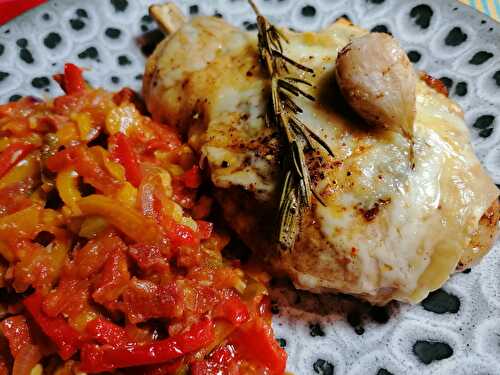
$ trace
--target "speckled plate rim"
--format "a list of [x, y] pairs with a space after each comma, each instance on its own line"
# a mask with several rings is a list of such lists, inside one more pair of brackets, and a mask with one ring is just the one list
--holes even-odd
[[[461, 307], [457, 313], [437, 314], [422, 307], [402, 305], [398, 313], [387, 324], [367, 323], [361, 336], [344, 321], [335, 321], [335, 316], [322, 317], [311, 314], [299, 320], [289, 315], [277, 314], [273, 320], [277, 337], [283, 340], [290, 355], [289, 369], [297, 375], [330, 373], [356, 375], [374, 374], [383, 369], [396, 373], [414, 374], [450, 374], [459, 375], [468, 371], [474, 373], [500, 374], [500, 357], [493, 352], [496, 334], [500, 334], [500, 250], [497, 243], [496, 250], [491, 252], [483, 262], [469, 273], [456, 275], [444, 287], [442, 291], [459, 299]], [[113, 13], [108, 0], [66, 1], [54, 0], [44, 8], [33, 10], [0, 28], [0, 43], [8, 44], [9, 60], [0, 54], [0, 72], [8, 70], [23, 83], [3, 91], [0, 81], [0, 99], [4, 101], [14, 94], [55, 95], [60, 92], [51, 81], [47, 87], [43, 78], [61, 70], [61, 59], [67, 59], [90, 67], [87, 76], [90, 82], [112, 90], [124, 85], [139, 88], [144, 59], [134, 48], [133, 38], [152, 25], [143, 19], [148, 0], [130, 0], [129, 7], [135, 7], [134, 12]], [[500, 184], [500, 95], [488, 96], [482, 86], [497, 69], [500, 73], [500, 24], [487, 16], [455, 0], [382, 0], [387, 9], [405, 9], [405, 12], [377, 11], [372, 15], [362, 12], [369, 0], [284, 0], [287, 12], [281, 12], [277, 2], [263, 0], [259, 2], [264, 13], [284, 24], [292, 24], [298, 28], [318, 27], [347, 12], [352, 16], [353, 21], [369, 28], [384, 22], [394, 26], [397, 32], [401, 22], [405, 24], [411, 21], [397, 19], [397, 15], [405, 16], [411, 8], [420, 4], [429, 4], [435, 7], [441, 23], [434, 28], [436, 35], [428, 38], [433, 41], [451, 25], [465, 22], [465, 26], [474, 32], [474, 45], [448, 55], [434, 55], [424, 37], [408, 38], [405, 47], [422, 52], [422, 68], [439, 78], [446, 77], [452, 80], [451, 93], [466, 111], [466, 119], [471, 128], [478, 154], [485, 163], [494, 167], [490, 171], [496, 182]], [[230, 21], [242, 25], [251, 18], [234, 8], [238, 1], [208, 0], [179, 0], [182, 9], [187, 13], [195, 4], [203, 14], [230, 14]], [[416, 338], [421, 340], [446, 342], [454, 349], [451, 357], [423, 365], [414, 356], [414, 347]], [[23, 65], [14, 59], [22, 48], [15, 44], [23, 31], [36, 57], [47, 56], [47, 60], [35, 69]], [[484, 47], [491, 48], [496, 54], [494, 58], [477, 69], [473, 67], [456, 68]], [[68, 26], [69, 20], [76, 19], [75, 10], [81, 7], [87, 9], [89, 18], [81, 18], [90, 30], [87, 36], [80, 36]], [[44, 38], [48, 32], [64, 32], [60, 54], [43, 46]], [[315, 12], [320, 18], [309, 24], [301, 14], [302, 10], [311, 4], [320, 10]], [[81, 59], [77, 56], [95, 44], [102, 55], [100, 64], [88, 56]], [[108, 27], [118, 28], [128, 39], [110, 39], [104, 33]], [[45, 28], [42, 17], [45, 9], [49, 9], [56, 21]], [[465, 97], [456, 96], [457, 88], [461, 83], [467, 83], [469, 92]], [[119, 65], [119, 57], [126, 54], [131, 64]], [[479, 139], [477, 132], [491, 129], [490, 136]], [[312, 303], [327, 304], [313, 295]], [[19, 33], [4, 34], [8, 28], [17, 29]], [[63, 45], [67, 36], [74, 38], [73, 42]], [[485, 117], [489, 114], [497, 116], [491, 122]], [[103, 20], [103, 24], [93, 22], [93, 18]], [[32, 86], [36, 78], [40, 88]], [[347, 4], [348, 10], [340, 6]]]

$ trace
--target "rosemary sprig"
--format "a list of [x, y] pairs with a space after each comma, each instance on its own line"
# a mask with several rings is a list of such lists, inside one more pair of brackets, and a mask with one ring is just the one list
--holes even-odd
[[320, 203], [324, 204], [320, 196], [315, 193], [311, 186], [311, 179], [305, 160], [304, 149], [316, 151], [316, 142], [332, 156], [332, 152], [328, 145], [298, 117], [303, 111], [298, 104], [294, 101], [294, 97], [303, 97], [313, 101], [316, 99], [302, 88], [313, 85], [305, 79], [297, 77], [294, 73], [300, 72], [302, 76], [314, 73], [312, 69], [303, 65], [284, 55], [283, 50], [283, 44], [289, 42], [285, 35], [273, 25], [260, 13], [253, 0], [248, 0], [257, 17], [258, 35], [258, 47], [261, 60], [271, 79], [271, 95], [272, 107], [268, 112], [266, 118], [269, 125], [277, 127], [285, 140], [283, 156], [281, 163], [283, 170], [277, 225], [277, 240], [285, 250], [293, 247], [299, 228], [304, 209], [310, 209], [313, 194]]

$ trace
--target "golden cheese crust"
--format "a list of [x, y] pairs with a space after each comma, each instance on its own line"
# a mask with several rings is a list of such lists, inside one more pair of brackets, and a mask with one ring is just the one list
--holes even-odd
[[317, 33], [296, 33], [285, 31], [291, 41], [284, 52], [295, 60], [314, 68], [316, 73], [312, 94], [318, 99], [312, 103], [298, 99], [304, 121], [326, 141], [335, 154], [334, 158], [322, 153], [306, 156], [315, 188], [327, 205], [316, 204], [303, 218], [301, 232], [293, 249], [287, 252], [279, 251], [272, 239], [275, 212], [280, 152], [277, 132], [265, 125], [266, 100], [269, 92], [268, 81], [260, 68], [255, 35], [243, 32], [218, 19], [201, 17], [193, 20], [160, 44], [147, 63], [144, 84], [144, 95], [149, 109], [156, 118], [169, 121], [186, 133], [190, 144], [199, 154], [208, 169], [226, 220], [253, 251], [267, 256], [276, 269], [289, 275], [297, 287], [315, 292], [340, 292], [355, 295], [375, 304], [383, 304], [393, 299], [415, 303], [426, 297], [429, 292], [440, 287], [458, 267], [462, 269], [478, 261], [491, 247], [498, 229], [499, 208], [497, 199], [499, 192], [474, 155], [462, 111], [458, 105], [420, 80], [417, 84], [414, 141], [415, 167], [410, 164], [408, 139], [391, 130], [367, 128], [345, 103], [335, 85], [335, 65], [337, 53], [353, 39], [367, 32], [342, 20]]

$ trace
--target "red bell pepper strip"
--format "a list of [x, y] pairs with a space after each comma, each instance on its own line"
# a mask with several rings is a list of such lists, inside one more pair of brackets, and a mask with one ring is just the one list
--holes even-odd
[[77, 350], [81, 342], [79, 333], [70, 326], [68, 324], [63, 318], [57, 317], [49, 317], [42, 312], [42, 296], [37, 292], [36, 292], [23, 300], [23, 304], [45, 335], [49, 337], [56, 346], [59, 354], [63, 360], [69, 359]]
[[237, 296], [230, 297], [232, 298], [224, 300], [217, 305], [214, 312], [214, 316], [223, 318], [228, 321], [232, 323], [233, 325], [238, 326], [244, 323], [248, 320], [250, 316], [248, 308], [246, 304]]
[[236, 352], [234, 346], [227, 344], [216, 349], [212, 352], [208, 358], [204, 360], [196, 361], [190, 365], [190, 375], [217, 375], [229, 373], [228, 368], [233, 361], [235, 360], [236, 356]]
[[198, 230], [198, 234], [200, 239], [203, 240], [209, 239], [211, 235], [213, 230], [213, 223], [208, 222], [203, 220], [197, 220]]
[[201, 169], [197, 166], [195, 164], [192, 168], [185, 172], [182, 176], [182, 180], [185, 186], [189, 188], [193, 188], [193, 189], [197, 188], [201, 185], [202, 181], [200, 170]]
[[82, 74], [83, 70], [74, 64], [70, 63], [66, 63], [64, 67], [64, 75], [58, 74], [54, 75], [53, 77], [59, 84], [64, 91], [68, 94], [74, 94], [82, 91], [86, 89], [86, 84]]
[[214, 338], [214, 330], [212, 322], [208, 319], [204, 320], [194, 325], [186, 332], [171, 337], [166, 339], [144, 344], [128, 344], [124, 346], [116, 347], [108, 345], [103, 346], [91, 345], [84, 345], [81, 351], [81, 365], [80, 370], [89, 373], [95, 373], [109, 371], [118, 368], [156, 364], [170, 361], [182, 356], [200, 349], [212, 342]]
[[448, 97], [449, 95], [449, 91], [447, 87], [441, 79], [438, 79], [433, 77], [428, 74], [425, 73], [421, 75], [421, 76], [424, 82], [431, 88], [444, 95]]
[[225, 374], [228, 367], [215, 362], [207, 360], [200, 360], [193, 362], [190, 366], [190, 375], [214, 375]]
[[121, 327], [103, 318], [97, 318], [87, 323], [85, 331], [89, 337], [94, 339], [100, 344], [107, 344], [111, 345], [115, 347], [122, 346], [126, 344], [132, 342], [126, 331]]
[[9, 362], [8, 357], [6, 353], [0, 353], [0, 375], [8, 375], [10, 372], [9, 367]]
[[262, 317], [265, 319], [271, 319], [272, 314], [271, 307], [271, 300], [269, 296], [268, 295], [264, 295], [261, 299], [257, 306], [257, 313]]
[[78, 174], [84, 178], [84, 181], [92, 185], [97, 189], [107, 194], [113, 194], [122, 186], [121, 182], [113, 177], [103, 169], [90, 153], [86, 147], [78, 147], [75, 151], [75, 162], [74, 166]]
[[12, 355], [15, 358], [21, 349], [27, 345], [32, 344], [32, 340], [27, 322], [25, 317], [21, 315], [5, 318], [0, 324], [0, 329], [3, 334], [8, 340], [9, 348]]
[[177, 371], [179, 371], [184, 365], [182, 358], [179, 359], [172, 362], [168, 362], [164, 364], [147, 366], [146, 367], [142, 367], [140, 373], [143, 375], [169, 375], [181, 373]]
[[170, 150], [172, 147], [164, 142], [164, 141], [156, 139], [154, 139], [147, 142], [146, 145], [145, 151], [148, 153], [152, 153], [157, 150]]
[[130, 279], [130, 274], [128, 270], [127, 258], [124, 252], [120, 249], [116, 249], [109, 255], [102, 272], [95, 286], [96, 290], [92, 294], [94, 301], [104, 305], [108, 302], [114, 301], [123, 291], [126, 287]]
[[278, 343], [274, 338], [271, 327], [260, 319], [250, 321], [238, 328], [229, 339], [230, 342], [236, 345], [239, 356], [245, 359], [256, 361], [268, 368], [271, 374], [276, 375], [281, 375], [285, 372], [287, 355], [283, 348], [280, 347]]
[[135, 261], [141, 270], [152, 270], [153, 272], [162, 273], [170, 270], [170, 266], [166, 257], [162, 253], [159, 247], [155, 245], [139, 244], [136, 244], [129, 246], [128, 253]]
[[84, 79], [82, 74], [83, 70], [77, 66], [68, 62], [65, 66], [64, 71], [65, 85], [66, 93], [71, 94], [79, 92], [84, 90], [86, 86]]
[[2, 25], [10, 20], [27, 11], [33, 8], [46, 2], [48, 0], [26, 0], [22, 1], [16, 0], [4, 0], [0, 2], [0, 25]]
[[33, 150], [37, 148], [35, 145], [27, 143], [17, 142], [9, 145], [0, 155], [0, 178], [4, 176], [7, 172], [24, 158]]
[[177, 132], [170, 126], [153, 122], [152, 121], [151, 127], [154, 132], [156, 136], [156, 140], [161, 141], [157, 143], [151, 142], [148, 144], [149, 148], [148, 151], [154, 151], [154, 149], [161, 149], [167, 151], [171, 151], [181, 146], [182, 143]]
[[123, 133], [119, 132], [114, 135], [111, 142], [114, 143], [114, 147], [112, 151], [112, 157], [116, 159], [125, 169], [126, 177], [129, 182], [136, 187], [138, 187], [142, 179], [142, 175], [137, 157], [127, 137]]
[[47, 168], [55, 173], [69, 167], [74, 167], [79, 175], [83, 177], [85, 181], [106, 194], [112, 194], [122, 186], [121, 182], [108, 174], [97, 162], [90, 153], [87, 148], [84, 147], [78, 146], [72, 146], [58, 152], [54, 155], [47, 159], [46, 164]]
[[184, 225], [176, 223], [171, 223], [167, 225], [168, 229], [166, 234], [174, 248], [181, 246], [195, 246], [199, 244], [199, 240], [195, 233], [192, 229]]
[[220, 364], [226, 364], [230, 362], [235, 359], [236, 355], [236, 353], [235, 349], [232, 345], [228, 344], [223, 346], [222, 346], [213, 351], [210, 355], [209, 360]]
[[119, 91], [113, 94], [113, 102], [117, 105], [119, 106], [124, 103], [131, 103], [135, 99], [137, 95], [132, 89], [126, 87], [124, 88], [123, 88]]
[[58, 172], [62, 170], [73, 166], [76, 158], [76, 151], [75, 151], [78, 146], [71, 146], [54, 154], [53, 156], [49, 157], [46, 161], [46, 165], [49, 170], [53, 172]]

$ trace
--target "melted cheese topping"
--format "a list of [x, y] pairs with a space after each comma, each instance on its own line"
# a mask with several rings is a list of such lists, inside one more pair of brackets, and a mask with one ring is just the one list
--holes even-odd
[[[366, 32], [343, 22], [338, 22], [319, 33], [287, 33], [291, 43], [286, 46], [285, 54], [298, 61], [315, 69], [315, 87], [311, 91], [317, 101], [297, 100], [304, 111], [302, 119], [329, 144], [335, 155], [334, 159], [324, 154], [309, 155], [308, 162], [317, 190], [327, 202], [326, 206], [317, 205], [304, 216], [301, 235], [292, 251], [278, 256], [273, 252], [273, 263], [291, 276], [297, 287], [319, 292], [326, 290], [354, 294], [375, 303], [385, 303], [392, 299], [417, 303], [432, 290], [440, 287], [454, 270], [486, 210], [498, 196], [498, 190], [482, 169], [472, 150], [461, 110], [452, 101], [419, 82], [417, 86], [417, 113], [414, 138], [415, 166], [409, 165], [409, 142], [397, 133], [366, 128], [361, 120], [346, 106], [335, 85], [334, 70], [337, 53], [353, 38]], [[206, 160], [214, 185], [221, 189], [240, 188], [252, 193], [253, 197], [227, 194], [221, 201], [229, 221], [251, 248], [260, 251], [270, 251], [275, 246], [265, 234], [265, 227], [271, 225], [278, 178], [279, 141], [275, 130], [266, 126], [264, 119], [269, 86], [259, 66], [255, 35], [245, 33], [213, 18], [196, 18], [160, 45], [148, 62], [145, 75], [144, 92], [149, 109], [155, 117], [172, 122], [189, 134], [189, 142]], [[251, 200], [244, 205], [240, 199]]]

